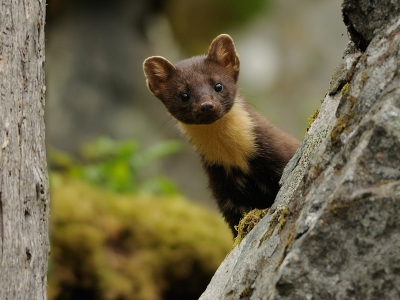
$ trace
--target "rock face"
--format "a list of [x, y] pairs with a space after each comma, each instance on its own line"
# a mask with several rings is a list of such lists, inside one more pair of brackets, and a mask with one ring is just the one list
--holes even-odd
[[[345, 0], [343, 4], [344, 20], [349, 28], [351, 39], [344, 53], [342, 61], [334, 73], [329, 91], [324, 100], [319, 114], [297, 152], [286, 168], [281, 181], [283, 185], [272, 208], [260, 222], [230, 254], [218, 269], [201, 300], [230, 299], [400, 299], [400, 169], [400, 34], [399, 1]], [[390, 1], [391, 12], [386, 11]]]

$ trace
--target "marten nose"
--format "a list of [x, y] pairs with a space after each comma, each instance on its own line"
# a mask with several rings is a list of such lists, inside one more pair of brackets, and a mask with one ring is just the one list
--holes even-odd
[[206, 102], [201, 103], [200, 108], [201, 106], [201, 111], [206, 112], [206, 111], [210, 111], [214, 109], [214, 105], [213, 102], [209, 101], [204, 101]]

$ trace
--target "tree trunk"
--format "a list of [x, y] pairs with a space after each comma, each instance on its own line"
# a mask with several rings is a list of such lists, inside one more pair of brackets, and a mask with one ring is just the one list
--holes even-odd
[[400, 299], [400, 93], [400, 1], [382, 0], [343, 0], [343, 18], [351, 38], [340, 64], [333, 74], [329, 91], [324, 100], [319, 114], [297, 152], [286, 168], [281, 180], [283, 184], [272, 207], [265, 216], [230, 254], [218, 269], [201, 300], [236, 299]]
[[46, 299], [46, 276], [49, 251], [48, 224], [49, 195], [44, 136], [44, 99], [45, 89], [43, 64], [45, 59], [44, 52], [45, 0], [0, 0], [0, 192], [0, 299]]

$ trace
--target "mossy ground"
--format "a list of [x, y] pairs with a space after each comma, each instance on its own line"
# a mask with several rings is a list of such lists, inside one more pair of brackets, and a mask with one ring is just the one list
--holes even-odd
[[51, 219], [51, 243], [52, 247], [48, 280], [48, 295], [51, 300], [78, 299], [117, 299], [122, 300], [197, 299], [208, 283], [215, 271], [230, 249], [232, 244], [231, 234], [219, 215], [208, 211], [178, 196], [165, 197], [142, 194], [132, 195], [118, 194], [100, 189], [76, 179], [53, 173], [51, 177], [52, 196]]

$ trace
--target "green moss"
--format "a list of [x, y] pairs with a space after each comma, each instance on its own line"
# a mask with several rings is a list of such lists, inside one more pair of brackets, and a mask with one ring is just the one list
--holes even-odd
[[136, 299], [144, 300], [163, 299], [171, 295], [179, 294], [182, 299], [197, 299], [208, 283], [215, 271], [230, 249], [232, 243], [230, 230], [217, 213], [210, 212], [194, 204], [179, 196], [153, 196], [148, 194], [126, 195], [98, 189], [85, 182], [56, 174], [51, 175], [52, 198], [51, 223], [51, 236], [52, 252], [50, 265], [48, 295], [50, 299], [73, 299], [84, 293], [89, 299], [119, 299], [123, 300]]
[[361, 76], [361, 79], [359, 85], [360, 83], [360, 86], [364, 85], [365, 82], [367, 78], [367, 74], [369, 73], [370, 69], [368, 68], [364, 70]]
[[253, 294], [254, 288], [250, 285], [249, 285], [245, 287], [241, 293], [239, 297], [241, 298], [239, 299], [248, 298]]
[[354, 97], [350, 95], [347, 98], [347, 99], [349, 103], [349, 108], [350, 110], [354, 108], [357, 102], [357, 99]]
[[282, 263], [284, 259], [285, 258], [289, 248], [291, 247], [294, 241], [295, 231], [293, 230], [294, 231], [290, 232], [288, 237], [285, 243], [284, 249], [281, 258], [279, 260], [275, 270], [277, 270]]
[[349, 83], [346, 83], [341, 90], [341, 95], [347, 94], [348, 93]]
[[[348, 126], [358, 121], [358, 117], [357, 119], [354, 111], [352, 111], [356, 104], [357, 99], [349, 94], [349, 83], [346, 83], [341, 90], [342, 97], [346, 97], [347, 103], [347, 111], [339, 117], [335, 126], [332, 130], [330, 137], [333, 145], [337, 147], [340, 143], [340, 135], [343, 133], [348, 133]], [[362, 74], [362, 78], [361, 82], [365, 81], [367, 70]]]
[[277, 232], [279, 235], [286, 224], [286, 217], [289, 213], [289, 209], [287, 206], [282, 212], [282, 213], [279, 218], [279, 223]]
[[286, 207], [282, 209], [277, 209], [272, 216], [269, 222], [269, 226], [267, 231], [263, 236], [260, 241], [260, 245], [262, 244], [271, 236], [275, 229], [278, 224], [279, 224], [277, 234], [280, 234], [282, 230], [286, 223], [286, 221], [285, 217], [288, 215], [289, 211], [288, 207]]
[[[341, 166], [334, 166], [334, 173], [336, 176], [340, 176], [342, 171]], [[338, 167], [340, 168], [337, 168]]]
[[246, 214], [244, 216], [240, 221], [237, 227], [238, 234], [234, 241], [233, 248], [240, 244], [243, 239], [258, 223], [267, 213], [269, 209], [267, 209], [269, 208], [261, 210], [257, 209], [252, 210]]
[[318, 116], [320, 112], [320, 108], [317, 108], [314, 112], [308, 119], [308, 125], [306, 131], [308, 132], [311, 127], [312, 123], [315, 121]]
[[349, 208], [355, 205], [361, 201], [363, 201], [360, 199], [354, 199], [356, 200], [343, 202], [337, 203], [333, 203], [329, 204], [329, 210], [333, 212], [335, 215], [339, 214], [339, 212], [340, 210]]
[[336, 123], [331, 132], [330, 137], [333, 146], [337, 146], [340, 145], [340, 135], [343, 133], [348, 133], [348, 129], [351, 124], [353, 124], [359, 120], [356, 116], [355, 112], [353, 110], [356, 104], [357, 100], [355, 97], [349, 95], [345, 95], [347, 102], [348, 107], [346, 112], [344, 114], [340, 115]]

